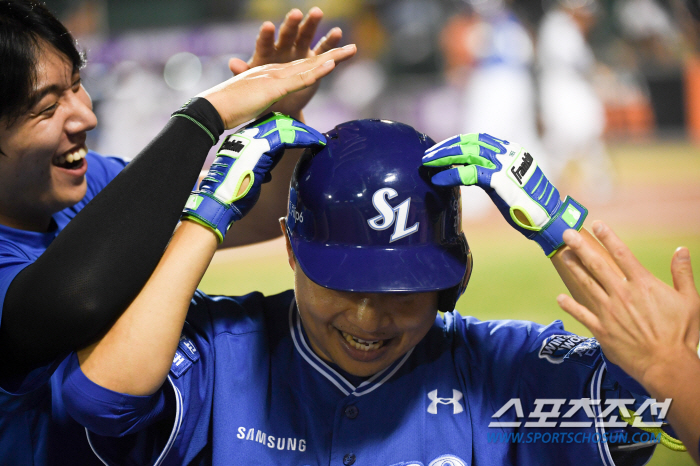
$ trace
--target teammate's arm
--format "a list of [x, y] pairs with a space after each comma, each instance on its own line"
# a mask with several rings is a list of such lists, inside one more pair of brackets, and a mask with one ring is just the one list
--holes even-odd
[[696, 462], [700, 464], [698, 448], [700, 439], [700, 399], [697, 395], [697, 388], [700, 384], [700, 360], [696, 352], [699, 338], [700, 320], [700, 297], [695, 286], [689, 252], [686, 248], [679, 248], [673, 256], [671, 264], [673, 287], [667, 285], [647, 271], [609, 227], [598, 221], [592, 225], [596, 235], [611, 254], [624, 275], [620, 276], [607, 262], [608, 254], [602, 254], [575, 232], [567, 232], [564, 236], [570, 251], [562, 255], [562, 266], [569, 270], [570, 278], [578, 283], [579, 292], [585, 295], [586, 302], [563, 295], [558, 296], [560, 306], [589, 329], [600, 343], [608, 359], [619, 366], [642, 385], [657, 400], [673, 398], [668, 419]]
[[237, 126], [255, 117], [284, 96], [313, 84], [332, 70], [336, 61], [341, 61], [355, 54], [354, 45], [296, 63], [269, 65], [249, 70], [201, 94], [205, 101], [198, 100], [179, 112], [152, 143], [76, 216], [42, 255], [18, 274], [10, 285], [4, 302], [0, 332], [0, 348], [5, 356], [4, 371], [23, 372], [50, 361], [92, 341], [111, 324], [136, 296], [160, 260], [209, 149], [224, 129]]
[[[286, 149], [325, 144], [325, 137], [311, 128], [281, 114], [270, 114], [224, 140], [208, 174], [187, 201], [183, 214], [183, 222], [176, 232], [162, 259], [143, 289], [124, 313], [101, 340], [78, 353], [81, 368], [86, 377], [96, 384], [113, 391], [130, 395], [150, 395], [160, 388], [171, 366], [191, 298], [209, 263], [218, 243], [222, 242], [232, 224], [245, 216], [254, 206], [259, 196], [262, 184]], [[319, 68], [311, 70], [310, 79], [317, 79], [328, 72]]]

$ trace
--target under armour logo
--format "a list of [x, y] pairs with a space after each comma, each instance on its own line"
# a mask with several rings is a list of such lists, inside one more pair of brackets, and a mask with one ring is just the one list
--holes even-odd
[[431, 401], [431, 403], [427, 409], [427, 412], [431, 414], [437, 414], [437, 405], [440, 404], [446, 405], [451, 404], [453, 405], [453, 414], [458, 414], [464, 411], [464, 409], [459, 401], [463, 398], [463, 393], [453, 388], [453, 394], [452, 398], [439, 398], [437, 395], [438, 392], [437, 389], [428, 393], [428, 397]]

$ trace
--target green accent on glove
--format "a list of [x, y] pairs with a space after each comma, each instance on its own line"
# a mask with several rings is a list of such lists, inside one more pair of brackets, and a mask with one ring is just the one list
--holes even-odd
[[[541, 228], [533, 226], [535, 222], [530, 215], [529, 212], [522, 207], [518, 206], [512, 206], [509, 210], [511, 218], [517, 225], [524, 229], [537, 232], [542, 230]], [[518, 213], [527, 219], [527, 224], [523, 222], [518, 218]]]
[[189, 197], [185, 205], [185, 208], [188, 208], [193, 210], [197, 210], [202, 201], [202, 197], [198, 195], [193, 193]]
[[[260, 123], [256, 127], [272, 121], [276, 121], [276, 128], [269, 131], [261, 136], [263, 138], [276, 131], [279, 131], [280, 139], [281, 143], [294, 143], [296, 131], [308, 133], [305, 129], [299, 127], [293, 126], [294, 119], [280, 113], [274, 113], [273, 116]], [[319, 143], [324, 145], [326, 144], [319, 141]]]
[[480, 145], [495, 152], [499, 154], [502, 152], [498, 148], [482, 141], [479, 141], [479, 133], [469, 133], [467, 134], [460, 134], [460, 140], [461, 140], [460, 144], [467, 144]]
[[468, 186], [474, 185], [477, 183], [478, 179], [477, 169], [476, 166], [471, 165], [469, 166], [463, 166], [457, 167], [458, 172], [463, 185]]
[[[217, 236], [218, 242], [220, 245], [223, 241], [223, 237], [216, 227], [216, 226], [209, 222], [205, 219], [197, 215], [193, 212], [188, 212], [190, 213], [183, 214], [182, 219], [185, 220], [191, 221], [200, 225], [201, 225], [210, 230]], [[200, 202], [201, 204], [201, 198], [199, 198]]]
[[576, 224], [581, 216], [581, 212], [573, 205], [569, 205], [566, 210], [561, 217], [569, 226], [573, 228]]

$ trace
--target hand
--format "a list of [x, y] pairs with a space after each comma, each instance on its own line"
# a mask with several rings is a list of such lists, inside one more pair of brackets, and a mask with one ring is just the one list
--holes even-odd
[[671, 266], [674, 286], [670, 287], [647, 271], [609, 227], [600, 222], [594, 222], [593, 229], [596, 237], [601, 241], [623, 273], [624, 278], [615, 272], [602, 255], [581, 239], [580, 234], [568, 230], [564, 236], [570, 250], [563, 252], [564, 265], [570, 270], [590, 304], [586, 308], [567, 295], [560, 295], [557, 299], [561, 308], [587, 327], [600, 343], [607, 358], [651, 391], [655, 383], [669, 383], [653, 375], [686, 360], [698, 360], [696, 355], [700, 326], [700, 297], [695, 287], [689, 253], [686, 248], [679, 248], [673, 256]]
[[292, 93], [314, 85], [318, 80], [332, 71], [336, 63], [341, 62], [353, 56], [356, 51], [356, 45], [352, 44], [341, 48], [334, 49], [311, 58], [284, 64], [271, 64], [251, 69], [199, 94], [198, 97], [204, 97], [215, 107], [221, 117], [226, 129], [231, 129], [259, 116], [265, 112], [270, 106], [284, 97]]
[[269, 114], [259, 121], [254, 122], [234, 134], [227, 136], [221, 145], [207, 176], [201, 182], [199, 188], [190, 195], [183, 212], [183, 218], [196, 222], [212, 230], [216, 235], [221, 243], [230, 225], [247, 214], [256, 202], [260, 194], [261, 184], [270, 180], [270, 172], [286, 149], [326, 144], [326, 139], [321, 133], [289, 117], [279, 114]]
[[581, 230], [588, 210], [568, 196], [562, 204], [558, 191], [548, 180], [532, 156], [521, 145], [496, 138], [484, 133], [477, 134], [471, 133], [453, 137], [435, 145], [427, 150], [423, 160], [423, 165], [435, 167], [459, 165], [435, 174], [431, 179], [434, 184], [441, 186], [475, 185], [484, 189], [499, 209], [508, 223], [528, 238], [537, 242], [549, 258], [563, 245], [562, 233], [568, 228]]
[[[342, 37], [342, 30], [337, 27], [333, 28], [311, 49], [311, 43], [324, 13], [317, 6], [310, 10], [304, 19], [301, 10], [293, 9], [287, 14], [284, 21], [280, 27], [278, 39], [275, 43], [275, 25], [271, 22], [267, 21], [262, 24], [256, 43], [254, 54], [247, 63], [237, 58], [229, 59], [229, 67], [235, 75], [240, 74], [251, 68], [272, 63], [285, 63], [300, 59], [310, 58], [328, 51], [338, 45]], [[270, 109], [299, 119], [303, 108], [311, 99], [318, 88], [319, 80], [305, 89], [287, 96], [273, 105]]]

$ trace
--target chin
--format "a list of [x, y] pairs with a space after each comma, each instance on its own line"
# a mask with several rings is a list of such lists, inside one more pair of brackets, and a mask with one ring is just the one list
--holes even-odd
[[87, 184], [85, 178], [80, 185], [60, 190], [54, 198], [56, 199], [56, 206], [54, 210], [57, 212], [75, 205], [85, 197], [87, 189]]

